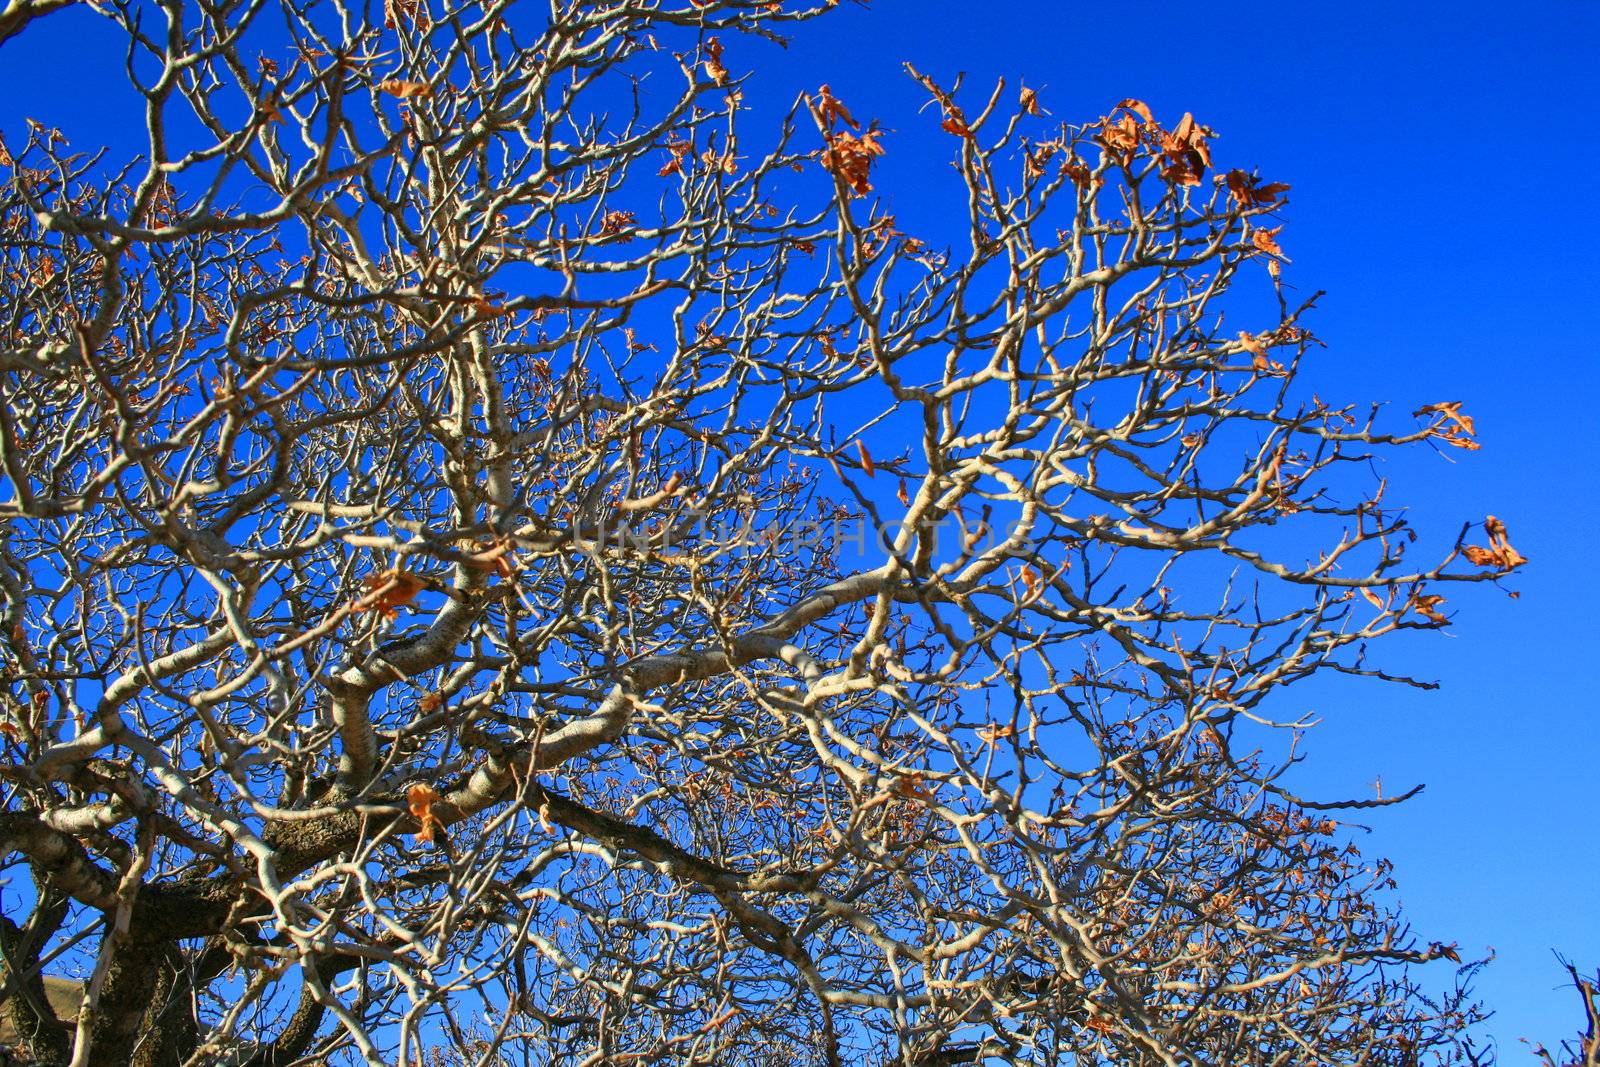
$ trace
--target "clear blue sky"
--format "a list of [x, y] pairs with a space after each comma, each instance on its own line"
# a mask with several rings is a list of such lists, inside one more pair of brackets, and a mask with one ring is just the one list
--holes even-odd
[[[1600, 751], [1592, 664], [1600, 662], [1593, 558], [1600, 521], [1600, 343], [1597, 339], [1600, 79], [1580, 73], [1600, 59], [1600, 5], [1588, 3], [1181, 4], [880, 0], [802, 29], [787, 55], [763, 54], [760, 80], [746, 93], [753, 107], [826, 82], [861, 118], [878, 117], [894, 130], [878, 187], [914, 211], [919, 181], [948, 151], [900, 63], [909, 60], [942, 80], [964, 70], [976, 87], [1003, 75], [1041, 89], [1041, 103], [1063, 121], [1089, 121], [1128, 95], [1144, 99], [1169, 123], [1188, 110], [1218, 131], [1217, 159], [1294, 185], [1282, 243], [1294, 261], [1288, 281], [1330, 291], [1311, 325], [1331, 346], [1310, 372], [1327, 396], [1390, 400], [1399, 426], [1422, 403], [1459, 399], [1477, 420], [1483, 452], [1442, 457], [1419, 451], [1385, 468], [1391, 499], [1409, 501], [1416, 522], [1448, 537], [1461, 522], [1499, 514], [1532, 564], [1512, 581], [1518, 601], [1486, 589], [1460, 598], [1449, 633], [1416, 635], [1386, 661], [1444, 684], [1433, 694], [1380, 688], [1313, 693], [1325, 723], [1312, 737], [1306, 779], [1325, 791], [1370, 797], [1375, 775], [1391, 793], [1425, 781], [1417, 801], [1373, 817], [1364, 852], [1392, 857], [1418, 935], [1500, 953], [1480, 984], [1506, 1064], [1532, 1063], [1516, 1038], [1561, 1039], [1579, 1020], [1551, 950], [1600, 967], [1600, 833], [1595, 814]], [[107, 126], [103, 87], [121, 66], [86, 10], [52, 16], [0, 51], [0, 130], [17, 137], [24, 114], [61, 126], [78, 147], [122, 139]]]

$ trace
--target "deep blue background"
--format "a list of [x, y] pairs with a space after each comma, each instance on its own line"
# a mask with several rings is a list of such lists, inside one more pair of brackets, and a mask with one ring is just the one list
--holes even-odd
[[[879, 1], [801, 28], [787, 53], [731, 41], [725, 60], [735, 74], [759, 67], [745, 99], [757, 112], [826, 81], [861, 119], [877, 117], [893, 130], [876, 183], [898, 211], [915, 214], [951, 146], [901, 65], [907, 59], [944, 81], [964, 70], [974, 88], [1022, 76], [1058, 120], [1088, 122], [1128, 95], [1146, 100], [1168, 125], [1187, 110], [1218, 131], [1217, 161], [1294, 185], [1281, 242], [1293, 261], [1284, 278], [1304, 290], [1329, 289], [1310, 325], [1331, 346], [1308, 371], [1329, 400], [1390, 400], [1397, 428], [1423, 403], [1460, 399], [1478, 424], [1483, 452], [1418, 453], [1388, 464], [1389, 501], [1407, 501], [1418, 524], [1444, 536], [1492, 511], [1533, 563], [1511, 582], [1517, 601], [1489, 589], [1451, 598], [1458, 614], [1448, 633], [1407, 638], [1386, 662], [1445, 683], [1433, 694], [1386, 688], [1312, 690], [1306, 707], [1323, 715], [1302, 780], [1324, 791], [1369, 797], [1380, 774], [1387, 794], [1427, 782], [1417, 801], [1372, 817], [1365, 852], [1393, 857], [1407, 908], [1423, 938], [1459, 941], [1464, 953], [1499, 952], [1479, 988], [1499, 1014], [1492, 1026], [1507, 1063], [1532, 1063], [1515, 1039], [1567, 1037], [1579, 1019], [1551, 950], [1600, 967], [1600, 838], [1594, 814], [1600, 743], [1594, 720], [1600, 628], [1594, 622], [1600, 375], [1595, 342], [1600, 148], [1600, 92], [1582, 69], [1600, 59], [1600, 5], [1585, 3], [1238, 4]], [[24, 115], [61, 127], [78, 147], [133, 144], [107, 88], [120, 78], [120, 55], [97, 18], [82, 8], [49, 17], [0, 50], [0, 131], [19, 143]]]

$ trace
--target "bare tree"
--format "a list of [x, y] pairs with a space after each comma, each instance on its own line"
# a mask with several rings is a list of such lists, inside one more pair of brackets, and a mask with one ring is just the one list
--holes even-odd
[[1582, 1007], [1584, 1026], [1574, 1039], [1563, 1041], [1555, 1052], [1542, 1045], [1534, 1045], [1533, 1052], [1544, 1067], [1600, 1067], [1600, 972], [1593, 977], [1584, 976], [1576, 966], [1563, 959], [1562, 964], [1570, 976], [1571, 987], [1578, 996]]
[[[1388, 866], [1358, 855], [1336, 812], [1375, 803], [1302, 799], [1285, 779], [1308, 723], [1280, 691], [1320, 673], [1404, 682], [1368, 655], [1376, 639], [1442, 625], [1445, 584], [1496, 578], [1523, 562], [1492, 517], [1488, 541], [1408, 560], [1413, 534], [1368, 461], [1400, 446], [1477, 446], [1459, 404], [1431, 404], [1403, 427], [1309, 394], [1295, 374], [1316, 343], [1283, 279], [1275, 218], [1288, 186], [1212, 165], [1209, 129], [1187, 116], [1167, 127], [1135, 100], [1084, 126], [1053, 124], [1033, 90], [924, 86], [954, 158], [946, 185], [957, 241], [904, 234], [872, 193], [876, 165], [895, 140], [822, 87], [764, 122], [745, 115], [740, 88], [772, 39], [832, 6], [728, 0], [555, 0], [546, 11], [498, 0], [390, 0], [384, 10], [332, 0], [100, 0], [128, 44], [124, 93], [147, 122], [137, 159], [70, 145], [43, 121], [0, 149], [0, 587], [3, 591], [4, 966], [9, 1017], [38, 1063], [115, 1064], [1404, 1064], [1475, 1061], [1466, 978], [1433, 995], [1413, 966], [1455, 951], [1416, 940], [1390, 903]], [[44, 972], [85, 982], [70, 1023], [44, 997]], [[8, 35], [50, 5], [8, 6]]]

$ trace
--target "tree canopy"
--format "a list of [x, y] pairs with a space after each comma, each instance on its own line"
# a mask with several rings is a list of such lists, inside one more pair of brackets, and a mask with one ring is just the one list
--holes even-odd
[[[818, 87], [774, 114], [744, 101], [761, 50], [833, 6], [727, 0], [387, 0], [103, 0], [128, 56], [107, 111], [139, 117], [138, 151], [71, 143], [41, 115], [0, 146], [0, 673], [5, 1010], [35, 1061], [53, 1064], [1335, 1064], [1477, 1063], [1468, 978], [1418, 966], [1456, 950], [1413, 934], [1393, 904], [1388, 867], [1351, 844], [1342, 812], [1385, 802], [1299, 796], [1287, 776], [1310, 721], [1286, 690], [1318, 675], [1417, 685], [1374, 642], [1443, 625], [1450, 584], [1494, 580], [1524, 562], [1494, 517], [1428, 556], [1372, 465], [1395, 448], [1477, 448], [1471, 417], [1450, 401], [1405, 416], [1309, 391], [1296, 377], [1320, 349], [1280, 242], [1288, 184], [1212, 159], [1212, 129], [1126, 99], [1097, 120], [1063, 124], [1027, 86], [969, 88], [918, 72], [931, 108], [891, 123], [937, 127], [951, 167], [928, 172], [950, 212], [942, 233], [903, 232], [875, 169], [896, 142], [870, 104]], [[7, 6], [0, 37], [25, 48], [38, 1]], [[56, 1015], [45, 974], [84, 981], [79, 1011]]]

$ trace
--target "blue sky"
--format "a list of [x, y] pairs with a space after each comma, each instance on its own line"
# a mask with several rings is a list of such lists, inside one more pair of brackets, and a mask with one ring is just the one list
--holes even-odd
[[[1329, 290], [1310, 324], [1330, 346], [1307, 372], [1329, 398], [1390, 401], [1398, 427], [1422, 404], [1457, 399], [1477, 421], [1483, 451], [1442, 456], [1416, 450], [1380, 471], [1420, 525], [1442, 536], [1494, 512], [1532, 563], [1511, 582], [1520, 600], [1483, 588], [1451, 598], [1457, 618], [1445, 634], [1407, 635], [1387, 661], [1443, 683], [1436, 693], [1384, 688], [1312, 690], [1307, 699], [1326, 721], [1311, 738], [1303, 779], [1326, 792], [1370, 797], [1377, 775], [1388, 793], [1427, 783], [1417, 801], [1370, 817], [1365, 853], [1392, 857], [1418, 935], [1500, 954], [1480, 983], [1506, 1063], [1532, 1063], [1517, 1037], [1558, 1041], [1579, 1021], [1552, 949], [1591, 969], [1600, 965], [1600, 844], [1593, 784], [1600, 759], [1591, 664], [1600, 632], [1593, 618], [1595, 531], [1600, 528], [1598, 316], [1596, 78], [1580, 74], [1600, 53], [1600, 4], [1234, 4], [1005, 2], [979, 5], [966, 0], [880, 0], [801, 29], [787, 54], [760, 49], [760, 77], [746, 92], [751, 106], [778, 105], [826, 81], [860, 118], [879, 117], [893, 132], [876, 184], [909, 213], [949, 149], [901, 64], [908, 59], [944, 82], [963, 70], [975, 89], [1001, 76], [1039, 88], [1041, 104], [1064, 122], [1090, 121], [1127, 96], [1144, 99], [1169, 123], [1187, 110], [1222, 134], [1214, 149], [1220, 165], [1251, 168], [1294, 187], [1280, 240], [1293, 262], [1285, 278], [1305, 290]], [[106, 123], [104, 86], [121, 64], [92, 15], [82, 9], [49, 18], [0, 50], [0, 131], [18, 137], [24, 114], [61, 127], [80, 147], [119, 137]], [[729, 67], [748, 68], [730, 48]]]

